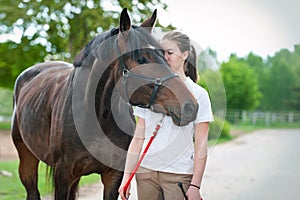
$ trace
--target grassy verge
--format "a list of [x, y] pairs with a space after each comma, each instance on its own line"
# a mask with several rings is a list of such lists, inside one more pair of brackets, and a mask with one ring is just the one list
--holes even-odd
[[11, 128], [11, 122], [0, 122], [0, 130], [10, 130]]
[[[11, 173], [11, 176], [5, 176], [0, 173], [0, 181], [1, 185], [0, 190], [0, 199], [3, 200], [21, 200], [26, 199], [26, 192], [23, 186], [20, 181], [18, 173], [18, 161], [6, 161], [0, 163], [0, 171], [5, 171]], [[53, 193], [52, 192], [52, 183], [50, 183], [46, 182], [46, 165], [44, 164], [40, 164], [39, 169], [39, 190], [42, 196]], [[91, 174], [93, 175], [83, 177], [80, 182], [80, 185], [90, 184], [95, 183], [99, 181], [99, 175], [95, 174]]]
[[241, 123], [236, 125], [231, 125], [231, 129], [234, 130], [243, 131], [247, 133], [250, 132], [261, 129], [279, 129], [300, 128], [300, 123], [275, 123], [270, 125], [260, 124], [254, 125], [245, 123]]
[[[268, 125], [262, 124], [254, 125], [245, 123], [242, 123], [238, 124], [234, 124], [236, 125], [231, 124], [230, 127], [230, 132], [232, 136], [230, 137], [214, 139], [208, 141], [208, 145], [211, 146], [218, 144], [221, 144], [232, 140], [240, 135], [246, 134], [257, 130], [268, 129], [293, 129], [295, 128], [300, 129], [300, 123], [291, 123], [293, 124], [285, 123], [278, 123], [267, 126]], [[237, 133], [239, 134], [234, 134]]]

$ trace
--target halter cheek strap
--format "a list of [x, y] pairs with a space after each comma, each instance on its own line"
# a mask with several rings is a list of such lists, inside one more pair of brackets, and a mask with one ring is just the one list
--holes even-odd
[[[122, 58], [121, 53], [118, 46], [118, 41], [116, 38], [116, 51], [119, 56], [118, 58], [121, 66], [123, 79], [124, 91], [125, 97], [126, 99], [131, 105], [136, 106], [143, 108], [151, 108], [151, 107], [153, 104], [158, 91], [160, 86], [162, 85], [162, 83], [168, 80], [178, 76], [178, 75], [174, 73], [170, 73], [170, 74], [165, 76], [162, 78], [156, 78], [148, 77], [141, 75], [133, 73], [128, 69], [124, 62]], [[154, 84], [154, 88], [153, 88], [151, 96], [148, 104], [132, 103], [129, 98], [128, 93], [127, 87], [128, 77], [147, 81], [150, 83]]]

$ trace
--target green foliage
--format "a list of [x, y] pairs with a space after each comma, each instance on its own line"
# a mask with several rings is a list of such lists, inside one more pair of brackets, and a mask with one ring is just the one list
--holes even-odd
[[213, 112], [224, 111], [226, 110], [226, 96], [223, 81], [220, 73], [218, 70], [208, 69], [207, 69], [200, 74], [200, 78], [199, 79], [198, 84], [207, 90], [209, 94], [211, 102]]
[[243, 110], [255, 109], [259, 105], [259, 101], [262, 95], [259, 90], [259, 86], [258, 84], [257, 77], [253, 69], [251, 69], [247, 63], [238, 60], [236, 56], [231, 56], [229, 61], [226, 63], [222, 63], [220, 71], [221, 72], [225, 87], [227, 100], [227, 108], [232, 109], [239, 109]]
[[29, 44], [32, 43], [28, 39], [24, 38], [21, 44], [17, 44], [13, 42], [0, 43], [0, 56], [1, 54], [0, 63], [0, 87], [4, 87], [12, 89], [16, 78], [22, 71], [28, 67], [37, 63], [43, 61], [45, 54], [45, 47], [38, 44], [34, 45]]
[[256, 109], [267, 111], [265, 110], [273, 111], [296, 110], [300, 110], [300, 45], [294, 45], [294, 51], [290, 51], [286, 49], [282, 49], [276, 53], [273, 57], [268, 57], [265, 61], [259, 56], [250, 53], [244, 58], [235, 58], [240, 62], [248, 65], [252, 69], [253, 69], [259, 85], [258, 90], [262, 93], [262, 97], [260, 100], [260, 104]]
[[288, 49], [283, 49], [276, 53], [274, 57], [270, 57], [268, 60], [267, 65], [270, 66], [266, 77], [265, 84], [262, 86], [264, 94], [263, 105], [264, 103], [264, 109], [273, 110], [300, 110], [299, 104], [300, 100], [300, 45], [295, 45], [295, 51], [291, 53]]
[[218, 117], [215, 117], [214, 121], [211, 123], [210, 123], [208, 139], [210, 140], [223, 139], [231, 139], [232, 137], [230, 133], [230, 127], [229, 123]]
[[0, 0], [0, 34], [11, 33], [15, 30], [22, 32], [21, 43], [11, 42], [0, 44], [0, 78], [2, 87], [12, 88], [17, 75], [26, 68], [45, 59], [56, 59], [72, 62], [75, 56], [84, 46], [89, 40], [99, 33], [119, 25], [119, 15], [123, 7], [127, 7], [131, 14], [133, 23], [138, 24], [149, 17], [152, 13], [155, 6], [159, 6], [163, 9], [167, 9], [167, 5], [159, 0], [127, 1], [128, 0], [103, 1], [99, 0], [87, 1], [38, 0], [40, 1], [22, 0], [9, 1], [5, 0]]
[[1, 116], [0, 123], [0, 130], [10, 130], [11, 126], [11, 124], [10, 120], [13, 110], [13, 100], [12, 95], [13, 97], [13, 91], [1, 88], [0, 89], [0, 118]]
[[207, 70], [210, 69], [210, 70], [217, 69], [219, 65], [219, 63], [217, 59], [217, 52], [209, 48], [203, 50], [198, 57], [198, 61], [197, 66], [198, 66], [198, 70], [200, 73], [201, 74]]
[[13, 91], [11, 90], [0, 88], [0, 116], [4, 116], [9, 117], [11, 116], [13, 109]]

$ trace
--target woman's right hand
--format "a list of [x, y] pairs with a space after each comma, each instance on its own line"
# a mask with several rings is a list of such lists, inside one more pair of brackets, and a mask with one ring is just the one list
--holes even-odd
[[130, 195], [130, 192], [131, 184], [129, 184], [127, 191], [124, 191], [124, 188], [125, 184], [121, 184], [121, 185], [118, 191], [122, 200], [128, 200]]

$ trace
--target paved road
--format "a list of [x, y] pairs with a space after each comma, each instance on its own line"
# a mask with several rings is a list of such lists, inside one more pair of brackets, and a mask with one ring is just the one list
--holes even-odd
[[216, 146], [209, 155], [207, 167], [203, 183], [202, 193], [205, 200], [295, 200], [300, 200], [300, 129], [296, 130], [262, 130], [250, 134], [244, 135], [233, 141], [228, 143]]

